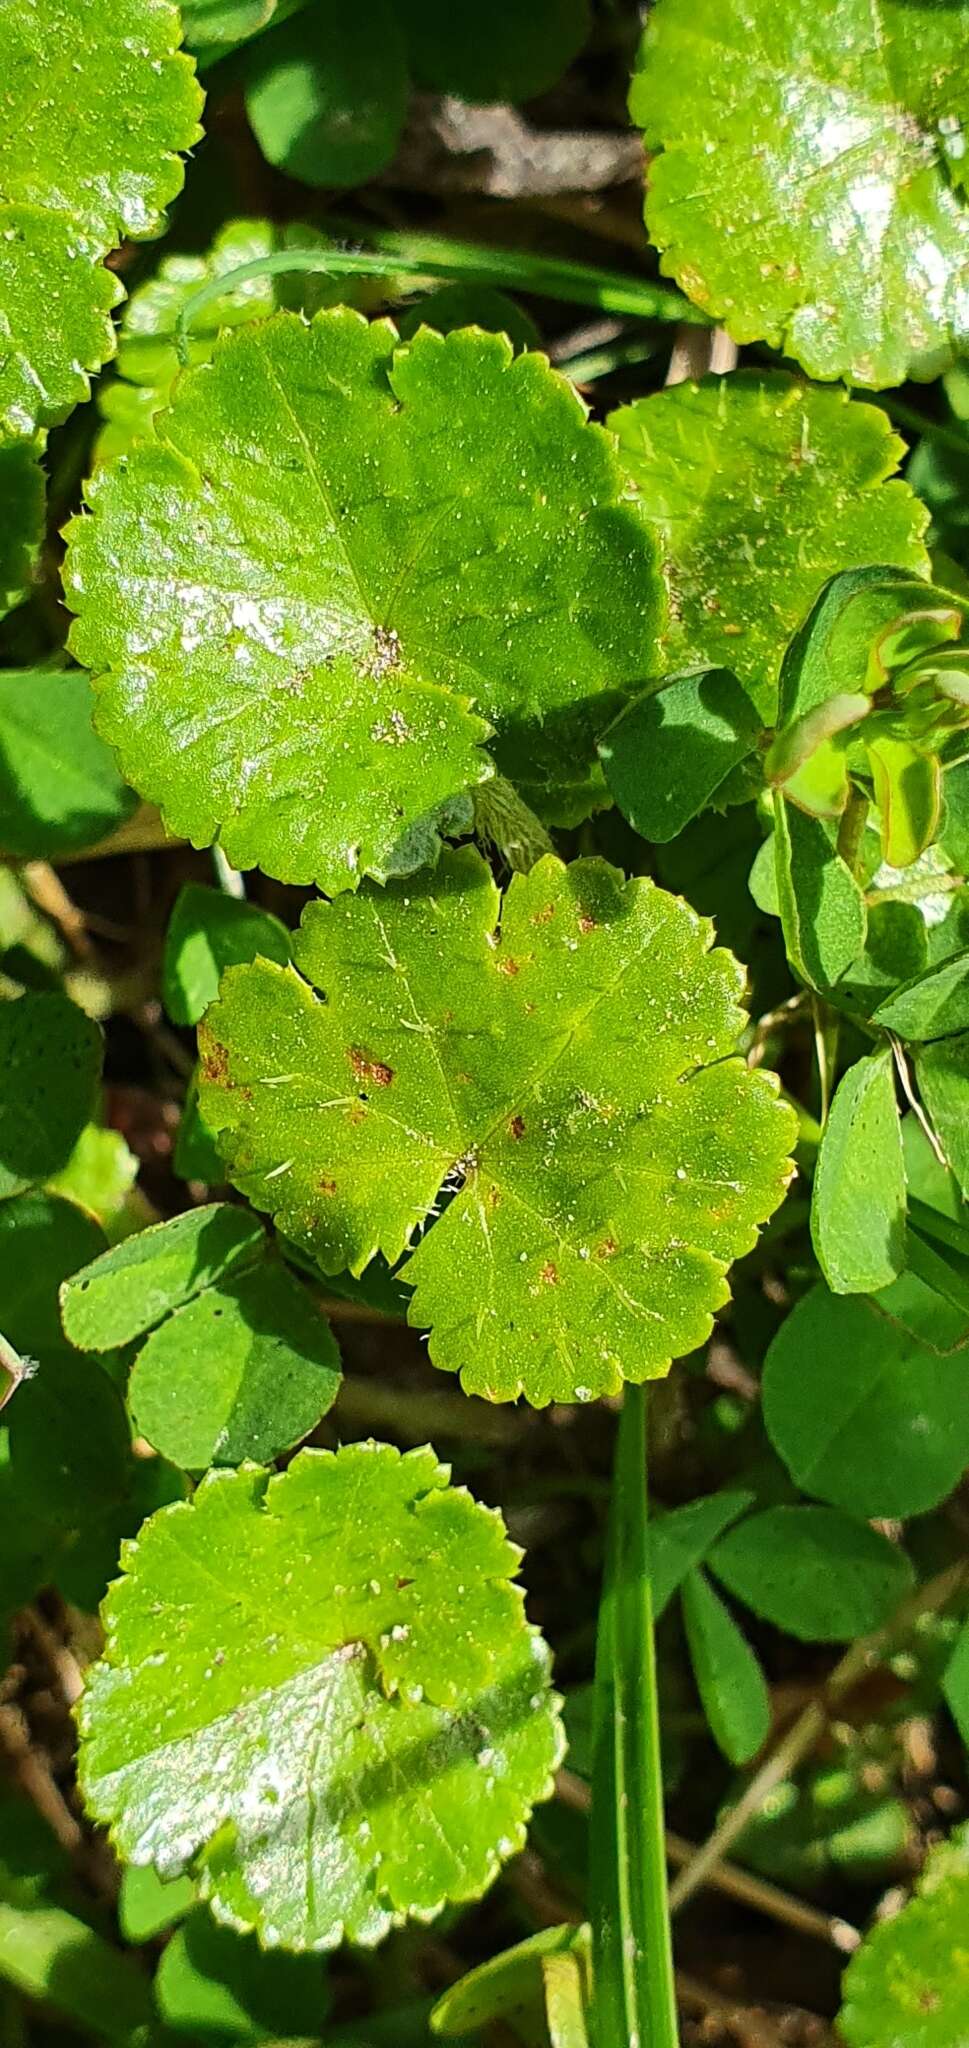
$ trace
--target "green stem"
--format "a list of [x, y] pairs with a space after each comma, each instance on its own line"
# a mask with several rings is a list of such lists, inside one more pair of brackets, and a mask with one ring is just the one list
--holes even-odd
[[336, 277], [405, 275], [421, 279], [456, 279], [525, 291], [556, 300], [595, 307], [601, 311], [646, 319], [709, 325], [708, 318], [671, 287], [574, 262], [448, 240], [444, 237], [374, 233], [369, 237], [377, 246], [372, 250], [298, 249], [276, 251], [213, 277], [186, 301], [176, 319], [174, 334], [177, 355], [183, 366], [187, 361], [190, 325], [207, 304], [230, 293], [239, 285], [263, 276], [294, 272], [320, 273]]
[[593, 1939], [594, 2025], [596, 2048], [636, 2039], [642, 2048], [677, 2048], [678, 2036], [668, 1905], [662, 1781], [653, 1626], [647, 1538], [647, 1409], [645, 1389], [627, 1385], [618, 1434], [605, 1582], [600, 1610], [596, 1679], [596, 1730], [590, 1849], [590, 1903]]

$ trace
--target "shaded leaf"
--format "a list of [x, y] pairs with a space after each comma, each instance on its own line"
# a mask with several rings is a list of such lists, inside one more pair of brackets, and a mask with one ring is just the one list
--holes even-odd
[[454, 1195], [400, 1274], [415, 1291], [410, 1320], [431, 1329], [431, 1358], [492, 1399], [579, 1400], [665, 1371], [671, 1358], [701, 1343], [726, 1292], [726, 1265], [755, 1241], [758, 1223], [777, 1205], [786, 1182], [792, 1120], [772, 1081], [730, 1058], [740, 1026], [740, 970], [727, 953], [709, 951], [713, 931], [681, 902], [594, 859], [566, 867], [550, 856], [513, 881], [502, 903], [483, 858], [471, 848], [447, 855], [422, 893], [401, 884], [307, 907], [293, 950], [301, 974], [264, 962], [230, 971], [200, 1033], [203, 1114], [220, 1137], [234, 1182], [326, 1271], [360, 1273], [378, 1249], [394, 1264], [446, 1193]]
[[598, 749], [609, 791], [620, 810], [641, 836], [656, 843], [676, 838], [687, 823], [707, 807], [730, 772], [750, 755], [761, 730], [761, 720], [741, 684], [724, 668], [675, 679], [653, 695], [633, 699], [601, 738]]
[[66, 1164], [82, 1128], [91, 1118], [101, 1063], [102, 1041], [98, 1027], [68, 997], [56, 992], [26, 993], [15, 1000], [0, 1003], [0, 1197], [15, 1193], [33, 1183], [45, 1180]]
[[71, 1343], [81, 1350], [103, 1351], [122, 1345], [150, 1330], [161, 1319], [240, 1267], [251, 1265], [264, 1249], [264, 1231], [256, 1218], [229, 1204], [212, 1204], [152, 1226], [110, 1249], [65, 1284], [61, 1295], [63, 1328]]
[[167, 1884], [160, 1880], [152, 1867], [128, 1865], [122, 1872], [118, 1902], [118, 1916], [120, 1931], [127, 1942], [140, 1946], [179, 1922], [195, 1900], [195, 1885], [189, 1878], [178, 1878]]
[[62, 1282], [98, 1256], [105, 1246], [105, 1234], [93, 1217], [67, 1199], [36, 1189], [0, 1203], [0, 1327], [18, 1351], [35, 1356], [64, 1343], [58, 1308], [58, 1295]]
[[[962, 125], [969, 116], [969, 71], [962, 8], [903, 5], [891, 0], [839, 0], [836, 20], [798, 7], [795, 0], [661, 0], [647, 24], [630, 106], [652, 153], [646, 212], [649, 234], [663, 253], [663, 268], [740, 343], [763, 339], [795, 356], [812, 376], [880, 387], [935, 375], [952, 360], [967, 332], [963, 293], [969, 250], [969, 214], [965, 205]], [[925, 266], [932, 248], [931, 283]]]
[[758, 1659], [724, 1603], [700, 1568], [687, 1575], [682, 1588], [684, 1619], [691, 1660], [704, 1711], [717, 1744], [730, 1761], [739, 1765], [748, 1761], [759, 1751], [770, 1729], [771, 1709], [766, 1681]]
[[123, 292], [101, 260], [124, 239], [152, 237], [161, 227], [162, 210], [181, 188], [183, 170], [177, 154], [198, 140], [201, 98], [189, 60], [178, 54], [180, 16], [169, 0], [25, 0], [25, 5], [4, 7], [0, 21], [0, 74], [18, 119], [5, 123], [0, 145], [0, 299], [4, 307], [6, 343], [0, 373], [0, 425], [19, 436], [55, 423], [88, 394], [89, 374], [112, 354], [114, 343], [109, 313]]
[[79, 670], [7, 672], [0, 672], [0, 833], [4, 852], [24, 858], [51, 859], [96, 844], [130, 815], [136, 799], [121, 779], [111, 749], [95, 734], [92, 723], [93, 695], [89, 678]]
[[866, 934], [866, 908], [861, 889], [836, 849], [824, 822], [803, 812], [777, 792], [774, 804], [775, 830], [773, 836], [777, 898], [789, 961], [800, 978], [810, 986], [825, 991], [833, 985], [863, 950]]
[[919, 1091], [940, 1144], [965, 1196], [969, 1199], [969, 1032], [961, 1032], [958, 1037], [937, 1039], [934, 1045], [927, 1045], [916, 1055], [915, 1070], [918, 1077]]
[[155, 1996], [161, 2018], [171, 2028], [196, 2040], [214, 2034], [224, 2041], [246, 2041], [305, 2036], [315, 2040], [322, 2035], [330, 2004], [325, 1960], [264, 1950], [252, 1934], [241, 1935], [215, 1922], [206, 1908], [197, 1906], [165, 1945], [155, 1979]]
[[866, 562], [894, 562], [915, 572], [927, 569], [924, 511], [907, 484], [892, 478], [904, 447], [878, 407], [848, 400], [847, 393], [814, 389], [785, 373], [739, 370], [728, 377], [685, 382], [613, 412], [608, 418], [641, 504], [658, 533], [671, 595], [670, 618], [662, 637], [663, 669], [725, 666], [747, 687], [765, 725], [774, 723], [781, 658], [796, 628], [831, 575]]
[[165, 1510], [145, 1526], [105, 1607], [106, 1656], [90, 1675], [80, 1711], [82, 1784], [91, 1814], [110, 1824], [122, 1855], [173, 1877], [192, 1864], [217, 1917], [240, 1929], [255, 1926], [272, 1946], [327, 1949], [346, 1936], [369, 1946], [412, 1911], [430, 1916], [445, 1900], [477, 1897], [522, 1841], [531, 1803], [547, 1795], [561, 1748], [544, 1644], [525, 1624], [520, 1591], [509, 1582], [518, 1560], [498, 1516], [452, 1488], [429, 1448], [402, 1456], [390, 1447], [361, 1443], [334, 1453], [304, 1452], [276, 1479], [254, 1468], [208, 1476], [190, 1504]]
[[0, 441], [0, 618], [19, 603], [28, 594], [44, 523], [45, 493], [44, 475], [40, 463], [42, 442], [17, 437]]
[[590, 30], [590, 11], [586, 0], [533, 0], [524, 11], [517, 0], [490, 0], [486, 34], [475, 12], [449, 4], [449, 0], [393, 0], [405, 31], [416, 80], [426, 88], [479, 102], [527, 100], [551, 88], [579, 52]]
[[892, 1053], [887, 1047], [851, 1065], [838, 1083], [818, 1155], [812, 1194], [811, 1233], [817, 1258], [830, 1288], [837, 1294], [874, 1293], [900, 1276], [905, 1259], [906, 1184]]
[[233, 898], [219, 890], [188, 882], [178, 893], [168, 925], [162, 971], [162, 997], [171, 1021], [184, 1026], [194, 1026], [217, 997], [220, 976], [227, 966], [251, 960], [257, 955], [285, 964], [290, 956], [290, 933], [277, 917], [244, 899]]
[[150, 1982], [134, 1958], [119, 1953], [118, 1948], [76, 1916], [56, 1906], [44, 1904], [24, 1907], [0, 1901], [0, 1978], [31, 1999], [40, 2001], [100, 2040], [129, 2044], [136, 2029], [146, 2028], [154, 2016]]
[[404, 122], [408, 97], [406, 53], [392, 0], [370, 0], [366, 9], [347, 8], [343, 0], [316, 0], [255, 41], [247, 66], [246, 108], [257, 142], [269, 162], [310, 186], [348, 186], [368, 181], [391, 159]]
[[931, 967], [923, 974], [894, 992], [874, 1013], [873, 1021], [885, 1029], [917, 1042], [932, 1041], [969, 1030], [969, 948]]
[[722, 1533], [753, 1503], [754, 1495], [747, 1491], [725, 1489], [695, 1500], [650, 1520], [648, 1532], [651, 1592], [654, 1622], [658, 1620], [683, 1580], [699, 1564]]
[[905, 1555], [865, 1524], [828, 1507], [781, 1506], [747, 1517], [721, 1537], [708, 1556], [708, 1565], [731, 1593], [761, 1617], [803, 1641], [849, 1641], [882, 1625], [912, 1586], [913, 1572]]
[[426, 330], [400, 347], [388, 322], [368, 325], [346, 308], [320, 314], [309, 326], [287, 315], [236, 331], [207, 365], [183, 378], [155, 442], [136, 449], [124, 469], [101, 474], [89, 489], [95, 517], [74, 522], [66, 586], [80, 617], [72, 635], [81, 659], [97, 673], [98, 722], [143, 793], [160, 802], [171, 828], [200, 845], [219, 837], [232, 863], [335, 890], [434, 857], [434, 814], [488, 774], [483, 717], [498, 727], [497, 754], [521, 785], [568, 785], [565, 812], [582, 816], [593, 799], [589, 779], [607, 691], [648, 672], [659, 605], [651, 539], [634, 507], [620, 503], [622, 478], [606, 435], [586, 423], [576, 393], [536, 354], [514, 356], [505, 338], [468, 330], [442, 338]]
[[339, 1354], [328, 1323], [300, 1283], [275, 1261], [264, 1261], [250, 1271], [225, 1277], [177, 1309], [149, 1336], [132, 1369], [128, 1398], [138, 1432], [163, 1455], [188, 1471], [274, 1458], [304, 1438], [333, 1404], [340, 1382]]
[[923, 1513], [945, 1499], [969, 1462], [969, 1407], [965, 1387], [966, 1357], [940, 1357], [870, 1303], [835, 1298], [820, 1284], [798, 1303], [781, 1326], [768, 1352], [763, 1381], [764, 1419], [770, 1440], [800, 1488], [860, 1516], [895, 1518]]

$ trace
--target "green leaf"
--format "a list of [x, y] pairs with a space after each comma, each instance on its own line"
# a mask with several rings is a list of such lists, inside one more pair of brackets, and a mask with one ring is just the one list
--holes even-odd
[[136, 802], [119, 775], [113, 755], [92, 727], [93, 695], [89, 678], [79, 670], [0, 672], [0, 809], [3, 852], [24, 858], [54, 860], [63, 854], [95, 844], [127, 818]]
[[64, 1285], [61, 1295], [63, 1329], [71, 1343], [81, 1350], [106, 1351], [144, 1334], [171, 1312], [242, 1267], [253, 1264], [266, 1242], [261, 1224], [242, 1209], [219, 1203], [188, 1211], [172, 1220], [152, 1226], [109, 1250]]
[[167, 1509], [145, 1525], [105, 1606], [106, 1657], [90, 1674], [80, 1709], [82, 1786], [91, 1813], [111, 1827], [121, 1855], [173, 1877], [192, 1865], [217, 1917], [240, 1930], [254, 1926], [267, 1946], [326, 1949], [346, 1937], [370, 1946], [411, 1912], [429, 1918], [446, 1901], [477, 1897], [521, 1844], [531, 1804], [548, 1794], [561, 1747], [544, 1643], [524, 1622], [521, 1592], [509, 1582], [519, 1560], [497, 1515], [454, 1488], [428, 1448], [406, 1454], [370, 1443], [299, 1455], [281, 1477], [254, 1469], [209, 1475], [190, 1504]]
[[28, 595], [44, 523], [45, 495], [44, 475], [41, 466], [42, 442], [23, 438], [0, 440], [0, 619]]
[[681, 1507], [651, 1519], [648, 1534], [651, 1591], [654, 1621], [658, 1621], [679, 1586], [701, 1561], [725, 1529], [753, 1504], [754, 1494], [745, 1491], [725, 1489], [687, 1503]]
[[431, 1358], [490, 1399], [581, 1400], [666, 1371], [670, 1359], [704, 1342], [732, 1259], [751, 1246], [786, 1185], [793, 1122], [772, 1081], [731, 1058], [741, 1024], [739, 967], [725, 952], [709, 950], [713, 931], [682, 902], [595, 859], [565, 867], [551, 855], [513, 881], [502, 902], [483, 858], [471, 847], [445, 856], [423, 891], [402, 883], [308, 906], [293, 948], [300, 973], [263, 962], [230, 971], [200, 1033], [203, 1115], [220, 1137], [234, 1182], [326, 1271], [360, 1273], [378, 1249], [394, 1264], [445, 1194], [453, 1196], [400, 1275], [415, 1291], [410, 1320], [431, 1330]]
[[662, 1774], [648, 1537], [646, 1395], [632, 1387], [624, 1395], [614, 1463], [605, 1571], [597, 1625], [593, 1735], [594, 1743], [589, 1870], [589, 1907], [592, 1935], [592, 2033], [598, 2048], [622, 2041], [639, 2041], [651, 2048], [677, 2048], [676, 2005], [667, 1896]]
[[225, 2041], [248, 2041], [302, 2035], [321, 2038], [330, 2003], [324, 1959], [264, 1950], [253, 1935], [242, 1935], [216, 1923], [205, 1907], [195, 1908], [165, 1945], [155, 1980], [155, 1995], [161, 2019], [172, 2029], [197, 2040], [213, 2034]]
[[769, 1438], [799, 1487], [838, 1507], [866, 1517], [896, 1518], [924, 1513], [947, 1497], [969, 1462], [969, 1404], [965, 1399], [964, 1358], [940, 1357], [870, 1303], [834, 1297], [820, 1284], [795, 1306], [770, 1345], [763, 1377], [763, 1415]]
[[189, 882], [178, 893], [168, 926], [162, 972], [162, 994], [165, 1007], [174, 1024], [194, 1026], [217, 997], [220, 976], [227, 966], [250, 961], [257, 955], [284, 964], [290, 959], [290, 933], [277, 917], [244, 899], [233, 898], [216, 889]]
[[138, 1175], [139, 1163], [119, 1131], [90, 1123], [84, 1127], [66, 1164], [47, 1184], [50, 1191], [63, 1194], [96, 1217], [112, 1239], [125, 1234], [130, 1215], [127, 1209], [128, 1199]]
[[254, 43], [247, 67], [246, 107], [256, 140], [269, 162], [312, 187], [349, 186], [366, 182], [392, 158], [406, 115], [409, 85], [405, 49], [392, 0], [370, 0], [366, 9], [347, 8], [343, 0], [316, 0]]
[[874, 1293], [900, 1276], [905, 1260], [906, 1186], [893, 1057], [888, 1047], [853, 1063], [838, 1083], [818, 1155], [812, 1195], [811, 1232], [817, 1258], [830, 1288], [837, 1294]]
[[774, 721], [781, 659], [791, 636], [831, 575], [866, 562], [893, 562], [920, 573], [929, 565], [921, 537], [926, 523], [923, 509], [907, 484], [892, 476], [905, 449], [882, 411], [839, 392], [814, 389], [785, 373], [740, 370], [727, 377], [682, 383], [611, 413], [608, 424], [619, 436], [620, 453], [644, 510], [657, 532], [671, 594], [670, 617], [661, 641], [664, 669], [725, 666], [747, 687], [765, 725]]
[[473, 1969], [448, 1988], [434, 2006], [431, 2016], [432, 2033], [450, 2038], [479, 2033], [481, 2029], [501, 2020], [517, 2021], [525, 2011], [542, 2012], [542, 1964], [547, 1956], [570, 1952], [588, 1938], [588, 1931], [565, 1924], [541, 1930]]
[[961, 1630], [944, 1673], [942, 1691], [965, 1745], [969, 1750], [969, 1622]]
[[948, 1160], [965, 1194], [969, 1199], [969, 1031], [925, 1046], [917, 1054], [915, 1064], [920, 1093], [926, 1110]]
[[664, 253], [662, 268], [740, 343], [762, 339], [794, 356], [812, 376], [880, 387], [938, 375], [966, 339], [964, 283], [969, 250], [969, 216], [965, 207], [962, 126], [969, 114], [969, 79], [962, 7], [916, 7], [893, 0], [840, 0], [836, 22], [787, 0], [662, 0], [648, 21], [630, 103], [651, 154], [646, 216], [650, 237]]
[[9, 1408], [11, 1475], [20, 1496], [52, 1529], [83, 1530], [93, 1519], [100, 1520], [124, 1502], [131, 1484], [130, 1433], [122, 1399], [110, 1375], [95, 1358], [81, 1357], [65, 1348], [44, 1352], [37, 1374], [19, 1388]]
[[246, 1459], [269, 1461], [304, 1438], [334, 1402], [340, 1383], [339, 1354], [328, 1323], [303, 1286], [280, 1265], [267, 1260], [253, 1270], [221, 1280], [180, 1307], [152, 1334], [134, 1364], [129, 1385], [129, 1401], [138, 1432], [164, 1456], [188, 1471], [199, 1471], [212, 1464], [235, 1465]]
[[498, 728], [497, 755], [520, 785], [568, 784], [570, 815], [584, 814], [595, 793], [588, 780], [609, 691], [649, 672], [659, 601], [652, 542], [635, 508], [621, 502], [622, 476], [603, 430], [586, 424], [575, 392], [536, 354], [514, 355], [505, 338], [468, 330], [443, 338], [425, 330], [400, 347], [388, 322], [366, 323], [346, 308], [320, 314], [309, 326], [287, 314], [241, 329], [220, 346], [212, 363], [184, 377], [153, 442], [90, 485], [93, 518], [74, 521], [67, 576], [78, 656], [97, 673], [98, 723], [142, 793], [159, 802], [172, 830], [202, 846], [218, 836], [233, 864], [336, 890], [432, 856], [433, 814], [489, 774], [481, 714]]
[[690, 1656], [702, 1704], [716, 1742], [728, 1759], [738, 1765], [748, 1762], [763, 1745], [771, 1724], [770, 1698], [761, 1665], [726, 1606], [701, 1569], [695, 1569], [687, 1575], [682, 1588], [683, 1611]]
[[807, 985], [827, 992], [863, 950], [866, 934], [866, 908], [861, 888], [836, 850], [826, 824], [796, 807], [777, 791], [774, 803], [774, 852], [777, 896], [788, 957], [796, 973]]
[[169, 0], [34, 0], [30, 6], [6, 6], [0, 22], [0, 76], [18, 118], [5, 123], [0, 146], [0, 288], [6, 339], [0, 375], [0, 426], [19, 436], [55, 423], [88, 394], [88, 378], [114, 352], [110, 310], [124, 294], [101, 260], [125, 238], [149, 238], [161, 230], [162, 210], [181, 188], [182, 168], [177, 155], [198, 140], [201, 98], [189, 60], [179, 54], [180, 16]]
[[64, 994], [26, 993], [13, 1001], [0, 1003], [0, 1197], [46, 1179], [64, 1166], [83, 1127], [92, 1114], [101, 1063], [102, 1043], [100, 1029]]
[[19, 1352], [35, 1356], [64, 1343], [58, 1308], [58, 1293], [63, 1282], [97, 1256], [106, 1244], [103, 1231], [93, 1217], [60, 1196], [35, 1190], [0, 1203], [0, 1328]]
[[213, 51], [217, 55], [259, 33], [307, 4], [307, 0], [185, 0], [182, 11], [186, 43], [205, 54]]
[[915, 861], [936, 836], [941, 806], [941, 772], [938, 757], [907, 740], [885, 733], [867, 740], [867, 752], [873, 778], [875, 799], [881, 819], [883, 855], [894, 867], [903, 868]]
[[408, 310], [395, 314], [395, 321], [402, 340], [411, 340], [423, 324], [443, 334], [468, 326], [476, 326], [508, 336], [517, 352], [541, 347], [541, 337], [535, 321], [506, 293], [488, 285], [459, 279], [424, 293]]
[[644, 839], [663, 843], [676, 838], [688, 822], [706, 808], [727, 776], [750, 754], [761, 731], [761, 720], [742, 686], [728, 670], [716, 669], [674, 679], [654, 695], [635, 698], [605, 732], [598, 749], [609, 792], [623, 814]]
[[135, 2030], [145, 2028], [154, 2017], [150, 1983], [134, 1958], [127, 1956], [77, 1916], [52, 1905], [22, 1907], [0, 1901], [0, 1978], [31, 1999], [40, 2001], [101, 2041], [129, 2044]]
[[914, 1896], [900, 1913], [875, 1925], [849, 1964], [843, 1981], [844, 2001], [838, 2020], [839, 2031], [850, 2048], [960, 2048], [969, 2031], [969, 1954], [964, 1937], [969, 1911], [969, 1827], [956, 1828], [950, 1840], [931, 1851]]
[[590, 30], [590, 14], [587, 0], [533, 0], [526, 10], [515, 0], [490, 0], [486, 34], [475, 11], [449, 4], [449, 0], [393, 0], [405, 31], [418, 84], [428, 89], [480, 102], [529, 100], [552, 87], [580, 51]]
[[884, 1029], [916, 1042], [934, 1041], [969, 1029], [969, 948], [930, 968], [923, 974], [894, 992], [874, 1013], [873, 1021]]
[[908, 1559], [883, 1536], [853, 1518], [827, 1507], [779, 1506], [748, 1517], [724, 1534], [709, 1554], [707, 1562], [727, 1590], [765, 1620], [803, 1641], [849, 1641], [882, 1625], [912, 1586], [913, 1575]]
[[160, 1880], [151, 1866], [141, 1867], [130, 1865], [122, 1871], [118, 1903], [118, 1918], [120, 1930], [126, 1942], [140, 1946], [179, 1922], [194, 1903], [195, 1885], [189, 1878], [178, 1878], [167, 1884]]
[[[202, 255], [172, 252], [162, 257], [152, 275], [132, 293], [122, 312], [114, 377], [99, 383], [96, 396], [103, 422], [94, 447], [94, 463], [114, 462], [138, 440], [153, 435], [155, 414], [167, 404], [180, 365], [175, 346], [175, 325], [186, 304], [213, 278], [284, 249], [326, 246], [324, 236], [303, 224], [278, 225], [265, 219], [229, 220]], [[188, 339], [188, 359], [195, 364], [210, 361], [220, 332], [268, 316], [279, 306], [313, 310], [347, 294], [348, 284], [321, 276], [284, 274], [246, 279], [231, 286], [195, 314]]]

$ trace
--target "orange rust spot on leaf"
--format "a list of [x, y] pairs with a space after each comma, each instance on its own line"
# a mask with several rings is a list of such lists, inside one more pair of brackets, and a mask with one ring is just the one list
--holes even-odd
[[545, 906], [537, 912], [533, 914], [531, 922], [536, 925], [543, 925], [549, 922], [555, 916], [555, 907], [552, 903]]
[[371, 1081], [375, 1086], [388, 1087], [394, 1080], [394, 1070], [384, 1062], [372, 1059], [359, 1048], [351, 1047], [348, 1056], [354, 1072], [358, 1079]]
[[325, 1196], [331, 1197], [337, 1193], [337, 1183], [332, 1177], [324, 1175], [320, 1179], [318, 1183], [319, 1191]]
[[509, 1132], [512, 1138], [518, 1140], [524, 1135], [525, 1129], [525, 1125], [524, 1120], [520, 1114], [516, 1114], [511, 1120], [509, 1126]]
[[555, 1286], [559, 1284], [559, 1277], [557, 1268], [552, 1261], [547, 1261], [543, 1266], [540, 1272], [540, 1279], [545, 1285]]
[[578, 922], [580, 932], [585, 935], [597, 928], [597, 922], [587, 911], [580, 914]]
[[497, 971], [505, 976], [514, 977], [519, 974], [521, 965], [519, 961], [510, 956], [499, 956], [496, 962]]
[[228, 1055], [226, 1049], [217, 1041], [206, 1039], [202, 1062], [202, 1071], [205, 1079], [217, 1085], [228, 1085]]
[[613, 1257], [616, 1253], [618, 1248], [614, 1239], [610, 1236], [603, 1240], [595, 1249], [595, 1256], [600, 1259], [607, 1259]]

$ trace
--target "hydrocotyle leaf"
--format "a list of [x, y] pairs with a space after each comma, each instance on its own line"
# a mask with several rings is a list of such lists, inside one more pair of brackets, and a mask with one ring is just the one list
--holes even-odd
[[[780, 664], [790, 638], [831, 576], [864, 563], [894, 563], [916, 572], [928, 572], [924, 509], [907, 484], [893, 476], [905, 447], [878, 406], [849, 400], [847, 393], [815, 389], [785, 373], [740, 370], [727, 377], [685, 382], [613, 412], [608, 419], [641, 507], [657, 533], [670, 597], [669, 616], [661, 638], [662, 669], [726, 667], [746, 686], [766, 726], [775, 721]], [[671, 0], [660, 0], [658, 19]]]
[[838, 2018], [839, 2032], [851, 2048], [935, 2048], [959, 2048], [969, 2033], [969, 1957], [964, 1936], [969, 1908], [969, 1828], [963, 1825], [930, 1853], [915, 1895], [899, 1914], [874, 1926], [850, 1962], [844, 1980], [844, 2002]]
[[303, 1451], [280, 1477], [253, 1468], [208, 1476], [190, 1503], [160, 1512], [144, 1527], [105, 1606], [106, 1654], [90, 1675], [80, 1708], [82, 1785], [91, 1813], [110, 1826], [121, 1855], [170, 1877], [192, 1866], [217, 1918], [241, 1930], [255, 1927], [266, 1947], [326, 1950], [345, 1937], [370, 1946], [412, 1912], [428, 1918], [449, 1900], [476, 1898], [523, 1841], [531, 1805], [548, 1794], [562, 1744], [544, 1642], [524, 1621], [521, 1590], [511, 1583], [519, 1557], [498, 1516], [453, 1487], [429, 1447], [407, 1454], [366, 1442], [331, 1453]]
[[400, 883], [308, 907], [293, 947], [298, 972], [261, 961], [229, 972], [200, 1032], [202, 1112], [221, 1140], [232, 1180], [326, 1271], [360, 1273], [378, 1249], [394, 1264], [449, 1194], [451, 1198], [400, 1274], [415, 1291], [410, 1320], [431, 1330], [431, 1357], [489, 1399], [580, 1400], [665, 1372], [670, 1360], [706, 1340], [714, 1310], [728, 1297], [724, 1273], [783, 1195], [794, 1123], [772, 1080], [731, 1058], [741, 1025], [741, 970], [725, 951], [709, 951], [713, 930], [684, 903], [595, 859], [566, 867], [550, 855], [513, 881], [502, 902], [483, 858], [471, 847], [447, 855], [422, 890]]
[[819, 1150], [812, 1195], [811, 1234], [817, 1258], [830, 1288], [837, 1294], [873, 1293], [897, 1279], [905, 1264], [906, 1185], [893, 1056], [887, 1047], [851, 1065], [838, 1084]]
[[607, 435], [587, 422], [575, 391], [536, 354], [514, 354], [506, 338], [469, 329], [441, 337], [426, 329], [399, 346], [393, 327], [336, 308], [307, 323], [287, 314], [239, 330], [219, 346], [212, 362], [185, 376], [154, 440], [89, 486], [93, 517], [74, 521], [67, 576], [77, 654], [95, 673], [99, 724], [140, 791], [159, 803], [171, 828], [201, 846], [218, 837], [232, 863], [335, 891], [433, 857], [433, 815], [491, 772], [481, 744], [493, 724], [498, 763], [547, 801], [557, 787], [566, 815], [584, 815], [595, 796], [589, 780], [609, 692], [653, 671], [660, 598], [653, 540], [636, 508], [622, 501], [623, 478]]
[[29, 992], [12, 1001], [0, 1002], [0, 1198], [49, 1178], [65, 1164], [82, 1129], [92, 1115], [102, 1056], [102, 1037], [99, 1029], [65, 994]]
[[969, 1411], [964, 1378], [968, 1356], [939, 1356], [872, 1303], [836, 1297], [820, 1284], [795, 1306], [772, 1341], [763, 1374], [763, 1413], [769, 1438], [799, 1487], [834, 1505], [865, 1517], [902, 1518], [926, 1512], [947, 1497], [969, 1462]]
[[96, 843], [129, 817], [136, 800], [122, 780], [110, 748], [97, 736], [92, 725], [93, 695], [89, 677], [81, 670], [68, 669], [61, 671], [2, 671], [0, 675], [0, 832], [3, 852], [20, 858], [53, 860]]
[[103, 258], [125, 238], [149, 238], [159, 230], [163, 209], [182, 187], [180, 155], [198, 140], [201, 97], [189, 58], [179, 54], [180, 16], [169, 0], [23, 0], [0, 14], [0, 74], [16, 117], [5, 122], [0, 146], [0, 300], [4, 308], [5, 344], [0, 376], [0, 428], [18, 437], [55, 423], [87, 395], [89, 377], [114, 351], [110, 311], [123, 295], [118, 281], [103, 266]]
[[648, 21], [630, 103], [651, 154], [646, 213], [649, 235], [663, 252], [662, 268], [740, 343], [763, 339], [795, 356], [812, 376], [880, 387], [936, 375], [957, 355], [969, 329], [965, 292], [969, 245], [962, 130], [969, 113], [969, 75], [962, 9], [896, 0], [839, 0], [836, 16], [801, 10], [793, 0], [661, 0]]
[[729, 1591], [762, 1618], [804, 1641], [849, 1641], [882, 1625], [912, 1586], [913, 1574], [907, 1556], [862, 1522], [828, 1507], [779, 1506], [748, 1517], [726, 1532], [709, 1554], [707, 1564]]
[[715, 669], [674, 679], [658, 692], [632, 700], [602, 737], [598, 749], [609, 791], [622, 813], [642, 837], [657, 844], [671, 841], [711, 802], [727, 775], [752, 753], [763, 724], [743, 686], [725, 669]]
[[738, 1765], [748, 1762], [762, 1746], [770, 1729], [771, 1711], [768, 1689], [759, 1661], [726, 1606], [701, 1569], [694, 1569], [685, 1579], [682, 1590], [684, 1620], [692, 1665], [704, 1710], [716, 1742], [728, 1759]]

